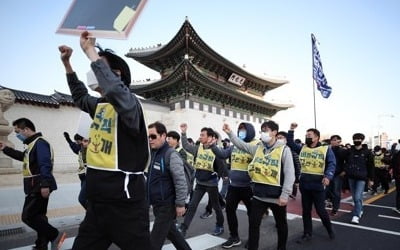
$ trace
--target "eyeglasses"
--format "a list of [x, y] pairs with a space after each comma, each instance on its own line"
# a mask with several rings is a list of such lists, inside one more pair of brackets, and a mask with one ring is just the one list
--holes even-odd
[[150, 134], [148, 137], [149, 139], [154, 140], [157, 138], [157, 135], [153, 134]]

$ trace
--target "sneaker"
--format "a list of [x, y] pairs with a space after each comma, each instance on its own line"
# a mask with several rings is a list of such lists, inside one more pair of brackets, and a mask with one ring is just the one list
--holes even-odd
[[51, 250], [57, 250], [61, 249], [62, 246], [67, 236], [66, 232], [62, 232], [64, 233], [59, 233], [57, 237], [52, 241], [51, 242]]
[[204, 219], [211, 218], [213, 214], [207, 211], [203, 213], [200, 217], [202, 219]]
[[218, 236], [224, 233], [224, 228], [222, 227], [216, 226], [212, 234], [212, 235], [217, 236]]
[[241, 244], [241, 240], [237, 237], [229, 237], [229, 239], [221, 245], [224, 248], [231, 248], [235, 246], [239, 246]]
[[359, 224], [359, 217], [357, 216], [353, 216], [351, 222], [353, 224]]
[[297, 240], [296, 239], [296, 243], [301, 244], [311, 241], [312, 237], [310, 234], [305, 234], [302, 236]]
[[185, 238], [187, 229], [186, 224], [185, 226], [182, 222], [178, 227], [179, 228], [177, 228], [180, 233], [181, 233], [184, 238]]

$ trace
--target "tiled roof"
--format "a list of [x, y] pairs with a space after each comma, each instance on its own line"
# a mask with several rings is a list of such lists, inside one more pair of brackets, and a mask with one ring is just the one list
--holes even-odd
[[8, 89], [12, 91], [16, 97], [15, 102], [18, 103], [28, 104], [35, 105], [52, 107], [59, 108], [60, 105], [74, 106], [74, 104], [71, 96], [66, 94], [65, 94], [55, 91], [55, 93], [51, 95], [45, 95], [19, 90], [17, 90], [5, 87], [0, 85], [0, 89]]

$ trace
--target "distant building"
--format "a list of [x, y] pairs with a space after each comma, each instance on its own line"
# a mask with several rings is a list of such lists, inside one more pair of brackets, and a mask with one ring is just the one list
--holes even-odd
[[[162, 79], [154, 81], [147, 80], [142, 84], [132, 83], [131, 91], [141, 97], [147, 123], [161, 121], [166, 125], [168, 130], [179, 130], [180, 123], [184, 122], [188, 123], [188, 136], [196, 140], [202, 127], [211, 127], [215, 129], [224, 137], [222, 126], [225, 122], [231, 125], [234, 131], [239, 123], [245, 121], [253, 124], [258, 132], [262, 123], [280, 111], [292, 107], [292, 105], [280, 105], [267, 102], [263, 98], [266, 92], [288, 83], [287, 80], [267, 78], [249, 73], [245, 69], [234, 64], [223, 57], [209, 47], [197, 34], [187, 19], [172, 40], [164, 46], [160, 44], [151, 48], [132, 49], [125, 55], [159, 72]], [[74, 171], [77, 167], [77, 156], [73, 154], [63, 136], [63, 132], [67, 131], [73, 136], [78, 130], [82, 112], [74, 106], [71, 96], [58, 92], [48, 96], [11, 89], [16, 96], [16, 102], [5, 114], [5, 118], [11, 122], [17, 118], [24, 117], [31, 119], [37, 127], [37, 131], [41, 131], [54, 148], [55, 160], [55, 171], [62, 170]], [[22, 149], [23, 145], [12, 133], [9, 140], [16, 145], [16, 149]], [[13, 160], [13, 166], [19, 169], [22, 164]]]

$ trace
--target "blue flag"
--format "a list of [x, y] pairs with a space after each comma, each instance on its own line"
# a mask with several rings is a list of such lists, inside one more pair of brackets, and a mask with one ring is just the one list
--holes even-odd
[[323, 69], [319, 52], [316, 44], [316, 40], [315, 35], [311, 34], [312, 43], [313, 63], [313, 78], [317, 85], [317, 88], [321, 93], [324, 98], [328, 98], [332, 92], [332, 88], [328, 85], [327, 80], [323, 72]]

